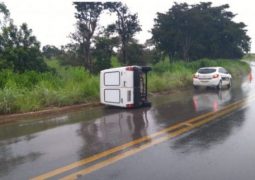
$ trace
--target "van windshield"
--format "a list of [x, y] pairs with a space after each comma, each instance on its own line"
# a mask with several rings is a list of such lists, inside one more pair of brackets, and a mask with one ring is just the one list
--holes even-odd
[[210, 68], [202, 68], [204, 69], [199, 69], [198, 73], [203, 74], [208, 74], [216, 72], [216, 69]]

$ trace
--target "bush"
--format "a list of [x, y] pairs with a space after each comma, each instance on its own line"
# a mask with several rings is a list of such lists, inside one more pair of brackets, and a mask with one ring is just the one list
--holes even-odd
[[33, 111], [41, 109], [45, 107], [69, 105], [79, 103], [85, 103], [93, 100], [97, 100], [99, 96], [99, 80], [98, 76], [93, 76], [88, 73], [84, 68], [80, 67], [61, 67], [59, 66], [56, 73], [49, 72], [45, 73], [38, 73], [33, 71], [29, 71], [22, 73], [15, 73], [10, 70], [5, 70], [0, 72], [0, 114], [8, 113], [19, 112]]

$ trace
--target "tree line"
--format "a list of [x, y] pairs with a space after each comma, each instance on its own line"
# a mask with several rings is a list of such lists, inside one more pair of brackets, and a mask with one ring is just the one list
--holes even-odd
[[[75, 31], [69, 35], [73, 42], [58, 48], [53, 45], [47, 45], [41, 48], [40, 43], [32, 33], [32, 31], [25, 23], [18, 27], [10, 17], [10, 12], [4, 3], [0, 3], [0, 69], [10, 68], [17, 72], [23, 72], [29, 70], [33, 70], [41, 72], [49, 70], [43, 59], [46, 58], [58, 57], [63, 64], [78, 66], [83, 66], [92, 73], [96, 73], [103, 69], [111, 67], [111, 58], [116, 55], [122, 65], [138, 64], [139, 65], [156, 63], [168, 56], [171, 61], [178, 60], [192, 61], [203, 58], [218, 59], [218, 58], [239, 59], [250, 50], [250, 38], [247, 34], [246, 26], [243, 22], [238, 23], [233, 21], [235, 14], [228, 10], [230, 5], [212, 6], [212, 2], [202, 2], [198, 4], [190, 5], [186, 3], [176, 3], [165, 13], [158, 13], [154, 21], [154, 25], [151, 31], [152, 37], [144, 44], [139, 44], [134, 37], [136, 33], [142, 30], [137, 13], [131, 13], [127, 5], [120, 2], [73, 2], [76, 11], [74, 15], [76, 19]], [[99, 24], [101, 16], [107, 12], [115, 16], [117, 21], [104, 27]]]
[[229, 6], [228, 4], [213, 7], [211, 2], [202, 2], [201, 4], [189, 5], [186, 3], [175, 3], [172, 8], [169, 9], [167, 13], [158, 13], [156, 18], [154, 27], [152, 30], [153, 40], [157, 48], [164, 52], [171, 59], [177, 58], [189, 61], [204, 58], [208, 58], [215, 59], [219, 58], [236, 59], [240, 59], [244, 54], [250, 50], [250, 39], [247, 35], [246, 25], [243, 22], [237, 23], [232, 20], [236, 16], [232, 12], [228, 11]]

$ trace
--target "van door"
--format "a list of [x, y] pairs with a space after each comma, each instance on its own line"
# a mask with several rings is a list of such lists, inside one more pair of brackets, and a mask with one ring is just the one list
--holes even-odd
[[112, 105], [121, 106], [122, 102], [121, 101], [121, 88], [120, 90], [121, 82], [121, 75], [119, 70], [115, 70], [111, 71], [107, 70], [109, 71], [102, 71], [100, 76], [100, 84], [101, 82], [100, 89], [101, 103]]

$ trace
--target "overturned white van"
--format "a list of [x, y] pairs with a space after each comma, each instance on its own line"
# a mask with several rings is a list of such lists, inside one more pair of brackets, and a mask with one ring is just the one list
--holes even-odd
[[141, 66], [127, 66], [125, 67], [113, 68], [100, 71], [100, 100], [102, 104], [113, 106], [123, 107], [128, 108], [132, 108], [144, 106], [151, 106], [147, 99], [147, 74], [151, 69], [151, 67]]

